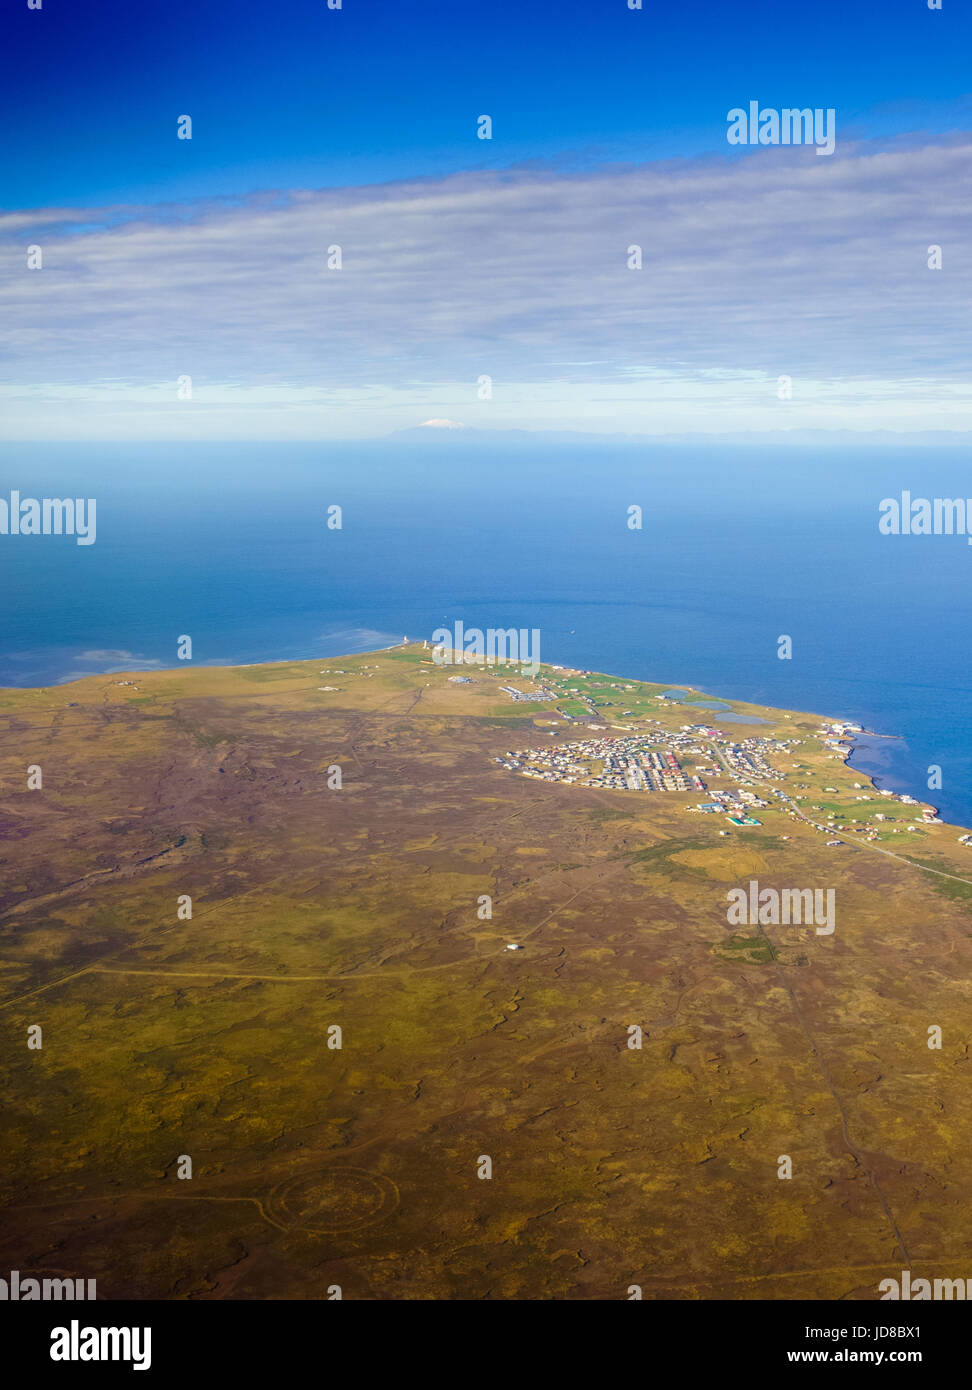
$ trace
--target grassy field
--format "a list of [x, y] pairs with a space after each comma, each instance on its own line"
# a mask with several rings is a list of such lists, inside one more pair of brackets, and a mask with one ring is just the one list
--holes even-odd
[[[633, 1282], [650, 1298], [875, 1298], [878, 1281], [910, 1265], [917, 1275], [965, 1275], [972, 1227], [969, 946], [972, 857], [950, 825], [903, 832], [914, 811], [881, 797], [858, 803], [855, 774], [816, 739], [819, 716], [730, 703], [765, 725], [724, 725], [733, 737], [800, 738], [784, 783], [811, 822], [888, 813], [879, 844], [841, 832], [842, 847], [774, 802], [749, 829], [689, 810], [706, 795], [611, 791], [523, 779], [492, 761], [510, 748], [590, 737], [573, 687], [608, 706], [596, 721], [663, 731], [720, 715], [658, 698], [667, 686], [543, 669], [539, 681], [582, 719], [568, 725], [551, 702], [517, 704], [499, 690], [512, 673], [478, 669], [460, 686], [416, 646], [319, 662], [102, 676], [46, 690], [0, 691], [0, 1010], [5, 1168], [0, 1266], [97, 1278], [100, 1297], [323, 1298], [337, 1284], [347, 1299], [625, 1298]], [[726, 890], [755, 878], [763, 886], [836, 889], [837, 930], [727, 923]], [[40, 766], [43, 786], [28, 790], [28, 766]], [[777, 1177], [781, 1155], [792, 1157], [793, 1178]]]

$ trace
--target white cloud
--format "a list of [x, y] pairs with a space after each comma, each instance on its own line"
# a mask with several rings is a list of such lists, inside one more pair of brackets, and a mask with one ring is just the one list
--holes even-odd
[[[9, 364], [1, 391], [4, 438], [301, 438], [369, 434], [457, 417], [474, 427], [612, 429], [639, 433], [689, 429], [868, 428], [971, 428], [968, 314], [972, 269], [962, 254], [972, 165], [972, 139], [938, 144], [842, 147], [832, 159], [815, 159], [812, 148], [756, 150], [739, 159], [684, 160], [566, 175], [524, 169], [160, 209], [58, 210], [0, 215], [0, 346]], [[26, 269], [26, 246], [43, 246], [44, 270]], [[342, 245], [343, 270], [327, 270], [327, 247]], [[192, 376], [193, 400], [176, 399], [176, 379]], [[942, 245], [944, 270], [927, 270], [927, 250]], [[793, 400], [777, 400], [777, 377], [793, 378]], [[493, 378], [492, 400], [480, 401], [476, 382], [483, 374]], [[627, 248], [642, 247], [642, 270], [627, 269]]]

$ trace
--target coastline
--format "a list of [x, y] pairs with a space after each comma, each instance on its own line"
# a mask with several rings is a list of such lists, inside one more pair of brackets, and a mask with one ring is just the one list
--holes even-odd
[[[733, 696], [726, 696], [682, 682], [661, 681], [545, 660], [539, 669], [597, 675], [613, 680], [635, 681], [644, 685], [659, 686], [659, 691], [676, 690], [693, 698], [685, 700], [670, 699], [669, 704], [712, 717], [710, 722], [718, 724], [720, 714], [727, 725], [737, 722], [731, 716], [741, 716], [738, 727], [739, 738], [746, 737], [744, 729], [780, 723], [793, 718], [818, 721], [823, 726], [850, 727], [855, 721], [813, 711], [763, 705]], [[372, 655], [382, 655], [422, 647], [423, 638], [364, 650], [327, 655], [281, 658], [255, 662], [201, 661], [179, 666], [138, 670], [125, 667], [79, 675], [38, 686], [1, 686], [0, 697], [70, 690], [72, 686], [118, 676], [117, 684], [198, 671], [228, 672], [269, 667], [301, 666], [319, 662], [351, 661]], [[903, 735], [886, 733], [857, 725], [853, 731], [840, 736], [851, 746], [841, 761], [878, 794], [900, 803], [907, 796], [912, 801], [903, 803], [938, 816], [940, 809], [920, 794], [928, 789], [892, 770], [887, 773], [871, 771], [854, 763], [855, 754], [866, 749], [866, 740], [875, 739], [908, 746]], [[939, 824], [964, 832], [970, 829], [960, 821], [941, 818]], [[706, 699], [729, 707], [725, 710], [704, 708], [699, 702]], [[897, 786], [885, 786], [888, 781], [895, 781]]]

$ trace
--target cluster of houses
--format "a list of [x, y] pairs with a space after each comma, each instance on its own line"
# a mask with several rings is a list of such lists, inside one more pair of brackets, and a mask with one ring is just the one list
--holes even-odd
[[515, 701], [524, 702], [533, 702], [553, 700], [557, 698], [553, 693], [545, 689], [537, 689], [533, 691], [523, 691], [511, 686], [501, 686], [500, 689]]
[[[598, 788], [673, 792], [708, 791], [703, 775], [735, 777], [748, 787], [756, 781], [786, 776], [772, 769], [767, 760], [769, 753], [784, 751], [793, 743], [751, 737], [741, 743], [727, 742], [721, 730], [687, 725], [677, 732], [665, 729], [622, 737], [606, 735], [580, 741], [511, 751], [494, 760], [510, 771], [547, 781], [571, 783]], [[712, 808], [745, 816], [752, 807], [769, 805], [741, 787], [736, 793], [711, 793], [712, 800], [697, 807], [701, 810]], [[679, 760], [680, 754], [694, 760], [695, 772], [684, 769]]]
[[[540, 780], [599, 788], [664, 792], [704, 791], [708, 798], [689, 809], [702, 814], [720, 814], [735, 826], [761, 826], [753, 811], [773, 805], [751, 789], [758, 783], [783, 782], [788, 774], [771, 765], [802, 742], [797, 738], [779, 740], [756, 737], [730, 742], [723, 730], [707, 725], [685, 725], [674, 731], [652, 719], [656, 730], [619, 738], [602, 732], [604, 725], [589, 725], [599, 736], [581, 741], [511, 751], [493, 760], [508, 770]], [[849, 831], [874, 842], [882, 832], [916, 831], [921, 825], [943, 823], [933, 807], [925, 806], [909, 795], [881, 789], [877, 794], [886, 800], [919, 809], [913, 824], [895, 825], [892, 817], [876, 812], [863, 821], [836, 813], [814, 822], [799, 806], [808, 796], [785, 791], [776, 786], [766, 792], [792, 820], [801, 820], [826, 836], [830, 847], [844, 844], [835, 833]], [[860, 725], [836, 721], [817, 730], [817, 738], [844, 762], [853, 750], [845, 740], [862, 729]], [[730, 789], [710, 789], [703, 777], [730, 778], [740, 785]], [[556, 698], [545, 691], [541, 694], [502, 687], [514, 699]], [[874, 794], [856, 782], [857, 801], [872, 801]], [[688, 756], [695, 770], [683, 769], [678, 755]], [[972, 846], [972, 833], [958, 836], [960, 843]], [[838, 788], [827, 787], [824, 791], [838, 794]], [[809, 784], [796, 784], [809, 791]]]
[[816, 736], [824, 746], [832, 750], [831, 755], [845, 762], [853, 750], [851, 743], [845, 741], [864, 730], [859, 724], [844, 722], [834, 722], [824, 725], [816, 731]]
[[593, 787], [651, 791], [687, 791], [694, 785], [704, 791], [704, 784], [696, 777], [691, 777], [684, 772], [671, 747], [658, 751], [648, 746], [659, 741], [651, 736], [619, 738], [609, 736], [564, 744], [518, 750], [508, 750], [505, 756], [494, 759], [502, 766], [523, 775], [548, 781], [570, 783]]
[[731, 790], [710, 791], [710, 800], [688, 809], [703, 814], [722, 814], [735, 826], [758, 826], [763, 823], [752, 815], [753, 809], [768, 807], [770, 803], [762, 799], [751, 791], [740, 788]]
[[720, 749], [727, 770], [743, 782], [775, 780], [785, 778], [786, 774], [775, 769], [768, 761], [768, 755], [785, 753], [793, 748], [800, 740], [770, 740], [753, 736], [740, 743], [725, 743]]

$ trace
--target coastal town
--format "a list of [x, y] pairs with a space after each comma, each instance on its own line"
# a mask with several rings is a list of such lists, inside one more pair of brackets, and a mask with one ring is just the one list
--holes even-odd
[[[706, 798], [684, 809], [702, 815], [720, 815], [736, 827], [760, 826], [762, 822], [754, 812], [774, 808], [826, 835], [829, 848], [843, 846], [838, 833], [852, 833], [873, 842], [890, 834], [919, 830], [922, 825], [942, 824], [935, 807], [925, 806], [909, 795], [853, 783], [856, 802], [873, 803], [877, 798], [917, 809], [912, 823], [896, 823], [888, 813], [871, 811], [862, 818], [819, 802], [810, 802], [811, 794], [820, 795], [809, 783], [792, 780], [805, 766], [791, 761], [789, 773], [775, 765], [792, 756], [803, 739], [772, 739], [754, 735], [737, 741], [718, 728], [707, 724], [685, 725], [674, 731], [654, 719], [657, 729], [620, 736], [608, 734], [603, 725], [588, 724], [597, 737], [572, 742], [513, 749], [493, 759], [506, 770], [541, 781], [601, 789], [653, 793], [702, 793]], [[830, 750], [828, 756], [845, 763], [853, 748], [845, 739], [859, 731], [861, 726], [833, 723], [816, 730], [821, 745]], [[823, 794], [842, 795], [836, 787], [826, 786]], [[793, 790], [770, 784], [786, 782], [789, 777]], [[972, 837], [963, 837], [963, 843], [972, 843]]]
[[[842, 833], [872, 843], [942, 824], [936, 808], [908, 795], [859, 781], [842, 789], [795, 780], [811, 768], [792, 759], [805, 738], [732, 737], [716, 725], [699, 723], [672, 728], [671, 723], [645, 716], [644, 698], [657, 700], [656, 709], [700, 708], [701, 702], [680, 689], [652, 694], [639, 683], [594, 676], [592, 672], [556, 666], [533, 678], [526, 689], [508, 682], [498, 688], [517, 704], [557, 703], [552, 714], [561, 724], [544, 732], [555, 740], [563, 730], [586, 727], [595, 737], [507, 751], [493, 759], [506, 770], [540, 781], [598, 789], [650, 793], [699, 793], [705, 798], [683, 808], [691, 813], [723, 816], [733, 827], [748, 828], [764, 824], [755, 813], [773, 809], [809, 826], [824, 838], [829, 849], [843, 847]], [[825, 758], [846, 766], [854, 750], [854, 738], [865, 733], [860, 723], [824, 720], [813, 733]], [[910, 822], [891, 813], [895, 804], [913, 813]], [[450, 683], [468, 685], [477, 683], [467, 675], [453, 675]], [[856, 816], [846, 802], [851, 791], [862, 812]], [[727, 719], [748, 719], [720, 703]], [[491, 663], [466, 658], [464, 663], [486, 668]], [[962, 834], [958, 842], [972, 848], [972, 835]], [[639, 708], [607, 708], [625, 704], [625, 696]], [[596, 692], [586, 686], [591, 679], [600, 681]], [[820, 802], [820, 793], [840, 800]], [[617, 719], [634, 719], [634, 724], [612, 722]]]
[[[597, 737], [576, 742], [507, 751], [506, 755], [494, 759], [507, 770], [540, 780], [597, 788], [652, 792], [696, 792], [706, 794], [709, 799], [692, 808], [702, 813], [722, 812], [742, 824], [760, 824], [750, 813], [752, 808], [770, 805], [750, 790], [759, 781], [786, 777], [769, 763], [769, 757], [787, 753], [798, 741], [751, 737], [736, 743], [720, 730], [707, 725], [685, 726], [675, 731], [664, 729], [620, 737], [599, 732]], [[710, 789], [709, 779], [738, 781], [736, 791]]]

